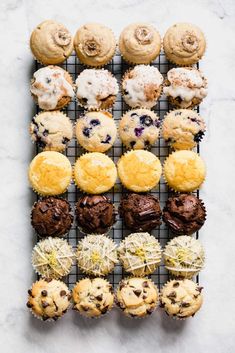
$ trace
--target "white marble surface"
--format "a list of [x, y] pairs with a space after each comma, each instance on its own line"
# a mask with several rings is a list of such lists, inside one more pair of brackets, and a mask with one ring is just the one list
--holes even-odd
[[[235, 349], [235, 278], [235, 239], [234, 235], [235, 223], [235, 188], [234, 184], [235, 166], [235, 141], [234, 137], [235, 121], [235, 0], [183, 0], [126, 0], [103, 0], [69, 0], [65, 1], [53, 0], [0, 0], [0, 33], [2, 48], [0, 59], [0, 96], [1, 102], [0, 121], [1, 201], [0, 206], [1, 228], [0, 264], [1, 272], [0, 309], [0, 322], [1, 352], [8, 353], [48, 352], [53, 353], [69, 352], [100, 353], [112, 352], [127, 353], [155, 351], [162, 353], [211, 353], [233, 353]], [[106, 23], [117, 33], [128, 23], [136, 21], [148, 21], [156, 25], [162, 34], [173, 22], [186, 21], [196, 23], [204, 30], [208, 43], [207, 54], [201, 65], [209, 80], [209, 94], [201, 110], [207, 121], [208, 132], [200, 150], [208, 166], [208, 177], [201, 194], [206, 202], [208, 213], [208, 219], [201, 233], [201, 239], [205, 246], [207, 254], [207, 265], [201, 276], [201, 283], [204, 287], [205, 302], [203, 308], [193, 319], [186, 322], [173, 321], [159, 311], [147, 320], [129, 320], [124, 318], [115, 310], [107, 317], [100, 320], [83, 320], [71, 312], [55, 325], [42, 323], [30, 317], [25, 306], [26, 292], [31, 283], [33, 274], [30, 264], [31, 247], [33, 242], [29, 216], [32, 201], [30, 190], [27, 183], [27, 166], [31, 158], [32, 149], [27, 130], [32, 112], [32, 103], [28, 88], [32, 65], [32, 58], [28, 46], [29, 34], [38, 23], [47, 18], [53, 18], [66, 24], [71, 31], [75, 32], [76, 28], [86, 21], [97, 21]]]

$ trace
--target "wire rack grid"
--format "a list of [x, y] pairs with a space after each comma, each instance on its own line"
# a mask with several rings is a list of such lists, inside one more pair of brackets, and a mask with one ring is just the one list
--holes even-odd
[[[119, 52], [105, 68], [112, 72], [120, 84], [123, 73], [131, 67], [125, 63]], [[70, 73], [74, 82], [79, 74], [85, 67], [79, 61], [74, 53], [60, 66]], [[117, 244], [126, 236], [131, 233], [124, 225], [121, 219], [117, 215], [117, 221], [114, 226], [108, 234]], [[163, 248], [168, 241], [174, 237], [164, 223], [150, 233], [157, 238]], [[150, 192], [159, 198], [162, 209], [171, 193], [169, 189], [161, 177], [159, 185]], [[151, 152], [155, 154], [160, 159], [162, 164], [171, 151], [162, 138], [160, 137], [155, 145], [151, 148]], [[111, 111], [117, 124], [123, 114], [130, 109], [125, 103], [119, 91], [114, 107]], [[153, 274], [149, 276], [159, 288], [169, 279], [169, 275], [162, 262], [161, 264]], [[79, 146], [75, 138], [74, 138], [66, 149], [65, 154], [73, 165], [78, 157], [84, 152]], [[167, 73], [174, 65], [168, 62], [163, 52], [161, 52], [158, 58], [151, 65], [156, 66], [164, 77]], [[118, 180], [115, 186], [107, 195], [111, 198], [117, 209], [122, 195], [127, 192]], [[78, 280], [84, 277], [84, 274], [79, 270], [77, 265], [74, 264], [69, 275], [64, 278], [65, 282], [71, 289]], [[84, 109], [78, 106], [74, 99], [64, 111], [75, 124], [79, 115], [84, 113]], [[79, 230], [75, 220], [67, 238], [68, 241], [75, 249], [78, 243], [84, 236]], [[172, 109], [166, 97], [162, 96], [154, 110], [161, 120], [168, 111]], [[76, 186], [72, 183], [64, 197], [69, 201], [74, 212], [76, 202], [81, 195]], [[112, 159], [116, 163], [125, 150], [120, 140], [118, 138], [115, 144], [107, 153]], [[119, 263], [108, 277], [108, 280], [116, 287], [119, 282], [125, 275], [122, 267]], [[36, 60], [35, 63], [35, 71], [42, 67]], [[199, 283], [199, 276], [194, 279]], [[36, 110], [37, 114], [40, 110], [37, 106]], [[36, 147], [36, 153], [41, 151]], [[198, 239], [198, 232], [194, 235]], [[199, 152], [199, 144], [196, 151]], [[200, 196], [198, 190], [196, 195]], [[199, 107], [196, 111], [199, 112]]]

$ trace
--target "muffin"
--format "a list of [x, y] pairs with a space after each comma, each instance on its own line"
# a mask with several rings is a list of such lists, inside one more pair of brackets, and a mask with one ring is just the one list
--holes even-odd
[[117, 133], [116, 125], [111, 113], [103, 111], [97, 111], [95, 112], [87, 112], [77, 120], [75, 133], [78, 141], [81, 146], [88, 151], [93, 152], [105, 152], [112, 147], [115, 141]]
[[149, 232], [157, 227], [159, 227], [161, 223], [161, 211], [159, 199], [150, 194], [146, 194], [128, 193], [123, 195], [120, 202], [119, 211], [121, 217], [122, 217], [126, 227], [131, 230], [135, 231], [144, 232]]
[[117, 172], [116, 167], [112, 159], [105, 155], [101, 153], [97, 152], [87, 153], [83, 155], [78, 158], [75, 164], [74, 171], [74, 177], [76, 185], [83, 191], [87, 193], [94, 194], [98, 194], [103, 193], [111, 189], [114, 185], [116, 181], [117, 177]]
[[61, 237], [67, 234], [72, 226], [73, 218], [71, 207], [68, 201], [64, 199], [56, 197], [47, 197], [42, 199], [41, 199], [34, 203], [31, 213], [31, 223], [33, 227], [37, 233], [40, 237], [44, 238], [48, 236], [57, 237]]
[[126, 103], [133, 108], [151, 108], [155, 106], [161, 94], [162, 90], [163, 77], [157, 68], [153, 66], [145, 65], [138, 65], [133, 68], [127, 71], [124, 75], [122, 81], [122, 89], [123, 97]]
[[71, 247], [66, 240], [58, 238], [49, 237], [43, 240], [42, 240], [35, 245], [33, 249], [32, 256], [32, 265], [36, 272], [44, 278], [48, 278], [59, 279], [65, 276], [70, 272], [73, 262], [75, 255]]
[[43, 196], [49, 196], [58, 195], [64, 193], [67, 189], [70, 183], [72, 176], [72, 168], [70, 162], [67, 157], [58, 152], [52, 151], [45, 151], [47, 152], [42, 152], [36, 155], [30, 164], [28, 172], [29, 180], [32, 187], [37, 193]]
[[120, 261], [125, 271], [137, 277], [145, 276], [153, 273], [160, 264], [161, 260], [161, 248], [160, 244], [156, 238], [152, 236], [148, 233], [132, 233], [123, 240], [120, 244], [118, 251]]
[[204, 120], [200, 116], [197, 112], [192, 110], [186, 109], [179, 109], [169, 112], [165, 117], [162, 126], [162, 135], [165, 140], [173, 149], [178, 150], [183, 150], [192, 149], [200, 142], [204, 135], [206, 128]]
[[118, 91], [118, 84], [116, 78], [108, 70], [100, 69], [86, 69], [81, 72], [78, 76], [76, 80], [76, 94], [77, 100], [79, 105], [89, 110], [107, 109], [112, 107], [114, 105]]
[[73, 40], [71, 35], [65, 26], [53, 20], [46, 20], [39, 24], [33, 31], [30, 38], [30, 47], [32, 52], [34, 56], [38, 61], [44, 65], [59, 64], [65, 61], [69, 57], [72, 52], [73, 48]]
[[167, 244], [164, 250], [163, 256], [166, 269], [174, 276], [179, 277], [191, 279], [194, 276], [199, 273], [204, 266], [205, 258], [204, 250], [199, 240], [195, 239], [190, 236], [179, 236], [170, 240]]
[[205, 179], [206, 174], [206, 170], [204, 162], [198, 154], [194, 152], [185, 150], [183, 150], [174, 152], [167, 157], [164, 164], [164, 177], [166, 181], [170, 188], [176, 191], [183, 192], [189, 192], [199, 189]]
[[116, 41], [112, 30], [105, 26], [101, 24], [95, 23], [88, 23], [79, 28], [75, 35], [74, 40], [74, 48], [79, 59], [83, 64], [90, 66], [96, 67], [100, 67], [107, 64], [111, 60], [115, 53], [116, 45]]
[[63, 108], [69, 104], [71, 100], [74, 96], [73, 83], [72, 78], [69, 73], [60, 67], [51, 65], [46, 67], [38, 69], [33, 75], [33, 79], [31, 81], [30, 90], [33, 98], [40, 108], [44, 110], [58, 110]]
[[159, 296], [157, 288], [151, 280], [147, 278], [138, 278], [134, 277], [124, 279], [120, 282], [116, 292], [116, 301], [117, 305], [121, 308], [125, 315], [132, 317], [141, 318], [151, 314], [156, 308], [158, 304], [158, 298]]
[[163, 89], [164, 94], [168, 97], [170, 104], [179, 108], [192, 108], [200, 104], [207, 95], [207, 81], [202, 72], [192, 67], [187, 67], [183, 68], [173, 68], [167, 72], [167, 78], [165, 81], [165, 85]]
[[69, 307], [71, 298], [71, 294], [66, 284], [60, 281], [56, 280], [45, 279], [41, 279], [34, 283], [33, 282], [32, 288], [28, 290], [28, 299], [27, 306], [30, 310], [34, 316], [44, 321], [48, 320], [49, 321], [53, 320], [55, 321], [65, 314]]
[[77, 257], [78, 267], [85, 273], [89, 275], [96, 276], [104, 276], [108, 274], [113, 271], [115, 264], [118, 263], [117, 254], [117, 246], [112, 239], [107, 237], [103, 235], [86, 235], [78, 244], [76, 255]]
[[119, 134], [123, 144], [129, 149], [139, 149], [150, 148], [154, 144], [155, 144], [159, 136], [160, 118], [153, 112], [147, 109], [137, 109], [126, 112], [121, 119], [119, 125]]
[[119, 177], [122, 183], [126, 188], [135, 192], [145, 192], [150, 190], [156, 186], [159, 182], [161, 176], [162, 170], [161, 164], [159, 159], [152, 153], [144, 150], [133, 150], [124, 154], [119, 160], [117, 165]]
[[49, 150], [53, 151], [57, 151], [61, 152], [65, 150], [68, 144], [73, 136], [73, 126], [70, 120], [66, 115], [59, 111], [54, 111], [52, 112], [42, 112], [37, 115], [33, 117], [32, 121], [30, 125], [30, 132], [32, 141], [36, 143], [38, 147], [42, 148], [45, 151]]
[[161, 48], [161, 37], [157, 31], [152, 25], [144, 23], [133, 23], [124, 28], [119, 38], [119, 47], [121, 54], [126, 61], [132, 64], [148, 64], [156, 58], [160, 54]]
[[170, 61], [180, 66], [184, 66], [191, 65], [197, 63], [201, 59], [205, 52], [206, 48], [206, 41], [203, 32], [196, 26], [192, 24], [188, 23], [177, 23], [170, 27], [167, 31], [164, 37], [163, 41], [163, 45], [166, 57]]
[[114, 206], [109, 198], [103, 195], [87, 195], [80, 198], [76, 204], [76, 208], [75, 209], [77, 224], [81, 231], [87, 234], [105, 234], [109, 231], [111, 227], [115, 222], [116, 216], [116, 212]]
[[172, 280], [166, 283], [161, 290], [160, 301], [161, 299], [161, 305], [169, 316], [181, 319], [187, 318], [194, 315], [199, 310], [201, 306], [203, 301], [203, 297], [201, 293], [203, 287], [200, 287], [194, 282], [191, 280], [186, 279], [182, 280]]
[[167, 201], [163, 211], [163, 219], [170, 229], [170, 230], [176, 234], [183, 235], [190, 235], [198, 231], [203, 225], [205, 221], [206, 217], [206, 210], [204, 205], [202, 201], [193, 194], [181, 194], [170, 197]]
[[97, 318], [104, 314], [112, 308], [114, 300], [114, 297], [112, 285], [106, 280], [101, 278], [85, 278], [76, 283], [73, 289], [72, 294], [74, 305], [72, 309], [78, 311], [82, 315], [86, 317], [93, 318]]

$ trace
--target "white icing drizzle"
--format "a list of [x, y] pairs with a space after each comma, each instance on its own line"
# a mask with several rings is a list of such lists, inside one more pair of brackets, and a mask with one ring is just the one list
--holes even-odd
[[72, 85], [66, 80], [65, 75], [65, 70], [58, 68], [45, 67], [36, 71], [33, 76], [34, 80], [31, 86], [31, 90], [32, 94], [36, 96], [38, 100], [38, 103], [41, 109], [50, 110], [55, 109], [57, 105], [59, 100], [64, 96], [73, 98], [74, 94]]
[[200, 72], [196, 69], [191, 70], [184, 68], [172, 68], [167, 74], [167, 78], [171, 84], [163, 89], [165, 94], [174, 98], [179, 97], [183, 100], [188, 102], [195, 98], [203, 99], [207, 94], [206, 84]]
[[106, 98], [111, 95], [118, 95], [118, 84], [116, 79], [111, 74], [108, 70], [99, 69], [87, 69], [83, 71], [79, 75], [76, 80], [77, 92], [77, 96], [78, 100], [84, 98], [88, 99], [86, 105], [92, 107], [99, 107], [101, 100]]

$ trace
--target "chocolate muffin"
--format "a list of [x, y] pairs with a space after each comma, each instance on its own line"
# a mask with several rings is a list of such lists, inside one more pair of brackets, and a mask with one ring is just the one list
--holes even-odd
[[56, 197], [48, 197], [40, 200], [35, 203], [32, 210], [31, 215], [31, 223], [34, 228], [40, 237], [44, 238], [50, 236], [55, 237], [59, 237], [64, 235], [70, 230], [73, 220], [73, 216], [71, 213], [71, 207], [68, 201], [64, 199]]
[[204, 206], [203, 202], [194, 195], [190, 194], [179, 194], [168, 199], [164, 208], [163, 213], [163, 220], [175, 234], [183, 234], [190, 235], [199, 230], [203, 225], [205, 221], [206, 217], [206, 210]]
[[119, 212], [121, 217], [122, 217], [127, 228], [131, 230], [144, 232], [148, 232], [159, 226], [161, 223], [160, 218], [161, 220], [161, 212], [159, 200], [155, 197], [150, 194], [144, 194], [130, 193], [123, 196], [120, 203]]
[[84, 233], [91, 234], [104, 234], [108, 232], [110, 228], [114, 223], [116, 218], [116, 214], [114, 206], [109, 198], [105, 196], [101, 195], [87, 195], [80, 198], [77, 203], [75, 211], [76, 213], [76, 218], [78, 226]]

